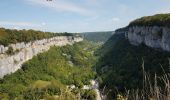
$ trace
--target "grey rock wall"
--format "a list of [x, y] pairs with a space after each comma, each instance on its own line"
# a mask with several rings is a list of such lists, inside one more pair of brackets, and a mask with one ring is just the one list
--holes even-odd
[[158, 48], [163, 50], [166, 51], [170, 52], [170, 28], [164, 27], [156, 27], [158, 26], [151, 27], [133, 26], [135, 27], [130, 27], [127, 32], [126, 34], [131, 44], [135, 45], [139, 45], [143, 43], [147, 46], [153, 48]]
[[[45, 51], [49, 50], [51, 46], [63, 46], [68, 44], [71, 45], [76, 42], [79, 42], [83, 40], [82, 38], [78, 37], [74, 37], [68, 36], [70, 37], [64, 36], [59, 36], [55, 37], [48, 39], [39, 40], [27, 43], [21, 42], [23, 43], [12, 44], [8, 46], [8, 47], [4, 47], [3, 45], [0, 45], [0, 78], [3, 78], [5, 75], [13, 73], [22, 67], [22, 64], [30, 59], [34, 58], [32, 57], [34, 56]], [[8, 49], [9, 47], [10, 46], [15, 50], [16, 50], [20, 51], [14, 54], [15, 55], [10, 55], [10, 56], [5, 53]]]

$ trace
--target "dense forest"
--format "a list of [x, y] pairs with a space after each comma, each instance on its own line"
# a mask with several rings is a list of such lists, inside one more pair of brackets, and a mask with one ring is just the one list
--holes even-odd
[[[93, 70], [93, 66], [96, 61], [96, 57], [94, 55], [93, 57], [93, 52], [99, 47], [94, 44], [87, 42], [80, 42], [82, 43], [77, 43], [73, 45], [69, 45], [62, 47], [51, 47], [51, 49], [47, 52], [46, 52], [39, 54], [32, 59], [25, 63], [23, 65], [22, 69], [19, 70], [13, 74], [9, 75], [7, 75], [2, 79], [0, 81], [0, 100], [4, 99], [15, 100], [13, 99], [21, 100], [25, 99], [26, 100], [49, 99], [49, 100], [53, 99], [66, 100], [75, 100], [80, 98], [82, 99], [95, 100], [96, 96], [95, 92], [92, 90], [84, 90], [82, 89], [83, 85], [88, 85], [90, 84], [90, 80], [95, 78], [96, 74]], [[72, 85], [76, 85], [74, 86], [77, 88], [71, 89], [67, 87]]]
[[7, 46], [8, 45], [12, 43], [24, 42], [28, 42], [36, 40], [38, 40], [46, 38], [50, 38], [56, 36], [69, 36], [76, 35], [78, 34], [68, 33], [56, 33], [46, 32], [31, 30], [14, 30], [10, 29], [0, 28], [0, 44]]
[[105, 32], [90, 32], [80, 33], [83, 35], [81, 36], [85, 38], [84, 39], [88, 41], [97, 42], [101, 43], [102, 42], [103, 43], [107, 41], [114, 33], [114, 31], [107, 31]]
[[170, 14], [157, 14], [153, 16], [147, 16], [137, 19], [133, 21], [129, 24], [129, 28], [131, 26], [159, 26], [170, 27]]

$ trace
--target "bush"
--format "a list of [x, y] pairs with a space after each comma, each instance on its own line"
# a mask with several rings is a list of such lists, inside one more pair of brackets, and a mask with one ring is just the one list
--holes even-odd
[[83, 99], [92, 100], [96, 100], [97, 96], [96, 92], [94, 91], [96, 90], [85, 90], [81, 92], [81, 93]]
[[7, 51], [5, 52], [9, 55], [13, 55], [14, 53], [14, 51], [12, 47], [10, 46], [9, 46]]

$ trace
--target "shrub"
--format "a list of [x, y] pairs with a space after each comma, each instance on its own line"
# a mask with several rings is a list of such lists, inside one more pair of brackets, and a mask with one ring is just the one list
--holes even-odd
[[7, 51], [5, 52], [9, 55], [13, 55], [14, 53], [14, 51], [12, 47], [10, 46], [9, 46]]

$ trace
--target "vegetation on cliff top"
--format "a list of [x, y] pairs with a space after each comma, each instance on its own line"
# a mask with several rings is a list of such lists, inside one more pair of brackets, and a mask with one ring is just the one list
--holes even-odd
[[[63, 47], [53, 47], [47, 52], [46, 52], [39, 54], [32, 59], [25, 63], [22, 68], [13, 74], [5, 76], [4, 78], [0, 80], [0, 99], [4, 99], [5, 98], [11, 100], [16, 99], [27, 100], [48, 99], [71, 100], [75, 100], [80, 96], [85, 99], [92, 100], [96, 99], [95, 98], [95, 92], [90, 90], [83, 90], [81, 89], [83, 85], [88, 85], [91, 79], [94, 79], [95, 75], [95, 71], [94, 73], [92, 67], [95, 62], [96, 58], [93, 56], [93, 52], [97, 47], [94, 45], [90, 43], [86, 42], [80, 42], [82, 43], [77, 43], [72, 46], [68, 45]], [[71, 90], [66, 87], [70, 85], [74, 85], [78, 88], [74, 89], [71, 89]]]
[[75, 34], [67, 33], [56, 33], [46, 32], [31, 30], [14, 30], [10, 29], [0, 28], [0, 44], [3, 45], [7, 46], [8, 45], [12, 43], [25, 42], [29, 42], [31, 41], [38, 40], [46, 38], [50, 38], [56, 36], [71, 36]]
[[151, 16], [147, 16], [137, 19], [133, 21], [129, 24], [129, 28], [131, 26], [159, 26], [170, 27], [170, 14], [158, 14]]

